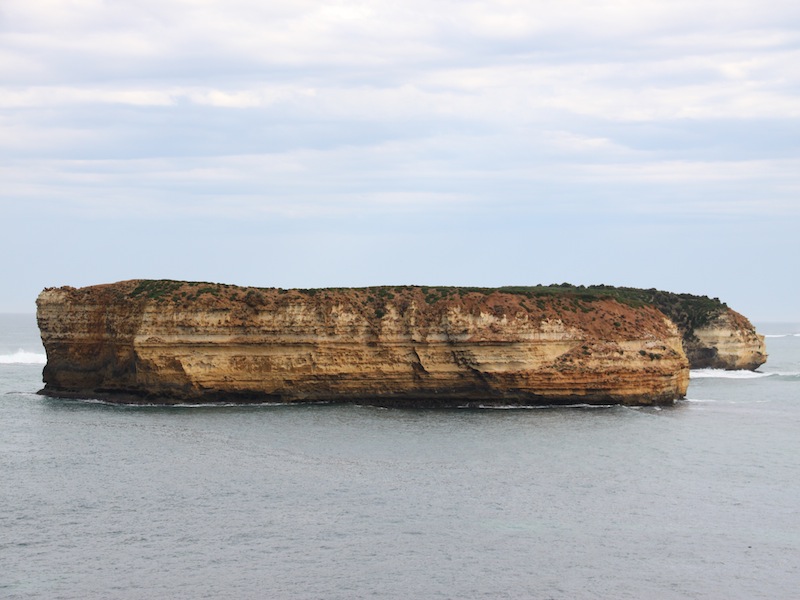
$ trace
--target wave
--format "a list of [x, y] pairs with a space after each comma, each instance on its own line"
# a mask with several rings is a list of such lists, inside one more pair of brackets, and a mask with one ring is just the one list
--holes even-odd
[[795, 372], [773, 371], [767, 372], [740, 370], [729, 371], [718, 369], [699, 369], [690, 371], [690, 379], [714, 378], [727, 379], [758, 379], [768, 377], [780, 377], [795, 378], [800, 377], [800, 372]]
[[778, 373], [769, 372], [765, 373], [756, 371], [742, 370], [705, 369], [696, 369], [690, 371], [690, 379], [714, 378], [735, 379], [755, 379], [777, 375]]
[[552, 409], [564, 409], [568, 408], [593, 409], [614, 408], [618, 406], [613, 404], [599, 404], [577, 403], [575, 404], [567, 404], [563, 405], [555, 404], [529, 405], [509, 404], [511, 405], [489, 404], [463, 405], [456, 407], [459, 409], [498, 410], [529, 410]]
[[[98, 398], [69, 398], [48, 395], [44, 397], [60, 403], [89, 404], [92, 405], [102, 405], [116, 408], [133, 409], [174, 409], [190, 408], [194, 409], [199, 408], [223, 408], [280, 407], [291, 406], [291, 403], [271, 402], [261, 402], [247, 403], [235, 402], [179, 403], [133, 403], [114, 401]], [[42, 397], [38, 394], [32, 394], [38, 397]]]
[[42, 353], [28, 352], [21, 349], [13, 354], [0, 355], [0, 364], [46, 364], [47, 360], [46, 355]]
[[[239, 408], [274, 407], [310, 406], [327, 405], [336, 403], [324, 401], [314, 402], [255, 402], [251, 403], [231, 402], [208, 402], [194, 403], [190, 402], [180, 403], [130, 403], [114, 401], [100, 398], [67, 398], [49, 395], [44, 397], [60, 402], [77, 404], [102, 405], [116, 408], [133, 409], [181, 409], [185, 408], [196, 409]], [[497, 405], [487, 404], [458, 406], [457, 409], [498, 410], [584, 409], [607, 409], [618, 408], [622, 405], [612, 404], [599, 404], [578, 403], [562, 405], [553, 404], [533, 405]], [[380, 410], [387, 410], [387, 407], [370, 405], [352, 404], [356, 407]], [[651, 408], [661, 411], [661, 407], [655, 406], [649, 407], [629, 406], [625, 408]], [[32, 396], [41, 398], [40, 394], [32, 393], [26, 393]], [[339, 406], [347, 406], [346, 402]]]
[[800, 333], [783, 333], [781, 334], [764, 334], [765, 339], [766, 338], [775, 338], [796, 337], [800, 337]]
[[688, 398], [688, 397], [682, 400], [683, 402], [698, 403], [716, 403], [720, 401], [713, 399]]

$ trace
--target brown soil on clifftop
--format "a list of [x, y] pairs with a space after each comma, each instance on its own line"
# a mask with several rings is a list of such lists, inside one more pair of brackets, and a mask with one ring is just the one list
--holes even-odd
[[351, 311], [377, 325], [391, 307], [403, 317], [413, 308], [419, 326], [438, 324], [444, 314], [456, 307], [467, 314], [478, 315], [487, 311], [496, 317], [518, 318], [524, 314], [532, 322], [561, 321], [565, 326], [592, 332], [595, 336], [607, 340], [635, 338], [645, 330], [653, 335], [670, 335], [669, 325], [661, 312], [652, 307], [633, 307], [610, 297], [567, 292], [555, 293], [548, 291], [506, 291], [502, 289], [454, 287], [402, 286], [385, 286], [358, 288], [285, 289], [247, 287], [212, 283], [163, 280], [130, 280], [81, 288], [61, 288], [69, 293], [75, 303], [81, 303], [84, 298], [94, 303], [114, 304], [129, 303], [136, 305], [149, 304], [186, 310], [195, 309], [226, 311], [246, 322], [250, 311], [273, 310], [299, 303], [313, 307], [322, 315], [329, 315], [338, 308]]

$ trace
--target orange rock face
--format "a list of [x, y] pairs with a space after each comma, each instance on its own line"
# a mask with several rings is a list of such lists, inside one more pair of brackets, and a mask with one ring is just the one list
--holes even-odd
[[726, 309], [705, 325], [694, 329], [688, 340], [684, 337], [684, 348], [690, 361], [692, 368], [712, 368], [730, 370], [754, 370], [766, 362], [767, 355], [764, 336], [758, 334], [752, 324], [742, 315], [730, 309]]
[[128, 402], [349, 402], [389, 406], [434, 407], [496, 405], [602, 404], [669, 404], [686, 394], [690, 370], [676, 326], [659, 311], [649, 306], [635, 308], [608, 298], [588, 299], [565, 295], [542, 296], [452, 288], [396, 287], [310, 290], [280, 290], [174, 282], [130, 281], [79, 289], [69, 288], [47, 289], [37, 298], [38, 320], [48, 359], [44, 372], [45, 395], [91, 397]]

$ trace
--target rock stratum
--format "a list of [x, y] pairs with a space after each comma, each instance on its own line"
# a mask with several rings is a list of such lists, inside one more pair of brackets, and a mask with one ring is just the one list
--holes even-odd
[[37, 300], [37, 317], [47, 356], [42, 393], [50, 396], [93, 398], [132, 403], [234, 402], [348, 402], [386, 406], [437, 407], [510, 405], [597, 404], [655, 405], [672, 403], [685, 395], [689, 379], [687, 340], [693, 343], [688, 353], [710, 360], [709, 367], [732, 358], [731, 368], [753, 368], [765, 360], [762, 341], [747, 320], [717, 301], [703, 319], [673, 298], [670, 304], [677, 316], [636, 295], [661, 292], [618, 288], [561, 286], [489, 289], [403, 286], [348, 289], [283, 290], [161, 280], [135, 280], [77, 289], [70, 287], [44, 289]]

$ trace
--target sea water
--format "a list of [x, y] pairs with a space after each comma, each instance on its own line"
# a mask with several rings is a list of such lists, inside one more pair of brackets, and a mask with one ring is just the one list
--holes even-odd
[[762, 325], [771, 359], [757, 372], [694, 371], [687, 399], [667, 408], [557, 408], [502, 410], [392, 410], [355, 406], [122, 406], [38, 397], [44, 356], [32, 316], [3, 316], [0, 323], [0, 598], [72, 599], [233, 598], [351, 599], [356, 598], [797, 598], [800, 578], [800, 324]]

